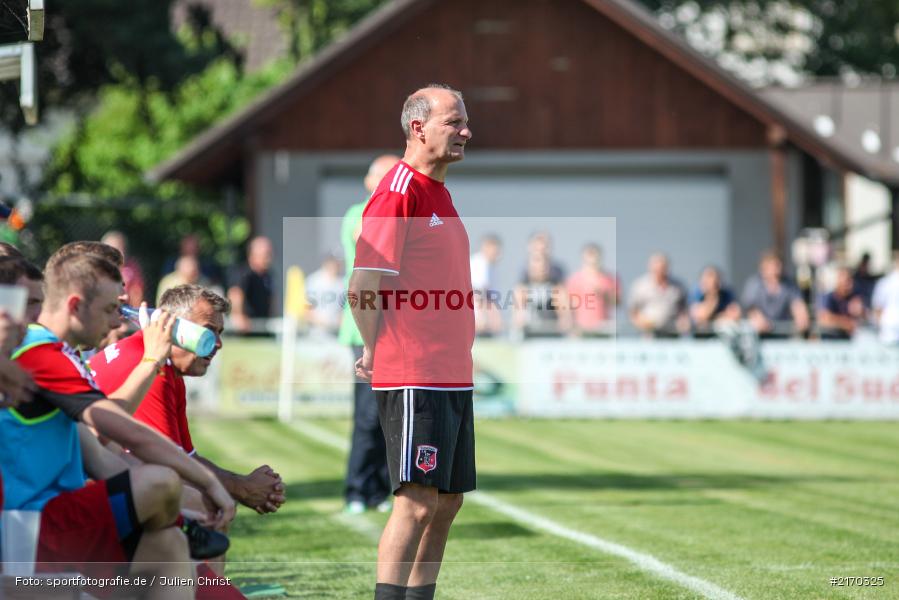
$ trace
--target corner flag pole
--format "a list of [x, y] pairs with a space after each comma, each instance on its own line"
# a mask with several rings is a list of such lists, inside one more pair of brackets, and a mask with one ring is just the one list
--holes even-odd
[[304, 272], [297, 266], [290, 266], [287, 271], [286, 276], [282, 341], [278, 410], [278, 419], [282, 422], [290, 422], [293, 417], [293, 384], [298, 325], [303, 318], [306, 310], [305, 285]]

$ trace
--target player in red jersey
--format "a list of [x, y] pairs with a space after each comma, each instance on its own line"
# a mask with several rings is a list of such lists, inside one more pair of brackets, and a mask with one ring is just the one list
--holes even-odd
[[461, 93], [443, 85], [431, 84], [410, 95], [403, 107], [401, 122], [407, 139], [404, 158], [384, 177], [365, 210], [347, 297], [364, 342], [363, 356], [357, 362], [357, 375], [371, 382], [378, 398], [380, 420], [385, 435], [391, 483], [395, 496], [394, 508], [379, 543], [376, 599], [432, 599], [449, 529], [463, 501], [463, 493], [475, 489], [474, 438], [472, 407], [472, 345], [474, 338], [474, 317], [469, 258], [469, 239], [444, 183], [449, 164], [464, 159], [464, 149], [472, 134]]
[[[212, 471], [235, 500], [261, 514], [275, 512], [285, 501], [283, 480], [267, 465], [262, 465], [246, 475], [234, 473], [197, 454], [192, 442], [186, 412], [187, 402], [184, 378], [204, 376], [216, 353], [203, 357], [174, 346], [170, 357], [138, 406], [125, 408], [133, 410], [136, 419], [154, 428]], [[164, 293], [157, 308], [168, 312], [176, 317], [185, 318], [214, 332], [217, 338], [216, 352], [220, 349], [225, 315], [231, 307], [228, 301], [208, 289], [194, 285], [180, 285]], [[90, 365], [99, 386], [104, 393], [111, 394], [125, 383], [135, 369], [139, 367], [145, 352], [143, 331], [108, 346], [91, 359]], [[202, 500], [187, 487], [182, 506], [193, 511], [202, 510]], [[224, 567], [224, 556], [214, 564], [220, 572]]]

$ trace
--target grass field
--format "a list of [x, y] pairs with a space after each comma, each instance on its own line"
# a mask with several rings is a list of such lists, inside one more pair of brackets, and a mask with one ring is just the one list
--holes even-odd
[[[786, 599], [805, 598], [899, 598], [899, 423], [648, 422], [482, 420], [477, 423], [479, 486], [487, 495], [467, 500], [451, 534], [436, 596], [441, 599], [718, 598]], [[348, 422], [322, 419], [291, 427], [271, 421], [194, 421], [191, 429], [200, 452], [231, 468], [247, 470], [265, 461], [277, 469], [288, 484], [289, 501], [278, 514], [260, 517], [242, 508], [234, 525], [228, 574], [238, 583], [276, 582], [285, 586], [291, 598], [372, 598], [377, 539], [387, 516], [373, 513], [353, 517], [340, 513]], [[882, 587], [832, 587], [830, 577], [883, 576]], [[594, 541], [616, 543], [635, 556], [612, 553]]]

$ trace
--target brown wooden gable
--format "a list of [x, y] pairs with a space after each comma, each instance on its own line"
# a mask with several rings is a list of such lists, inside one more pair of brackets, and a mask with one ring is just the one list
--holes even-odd
[[820, 138], [809, 125], [792, 117], [659, 26], [652, 15], [631, 0], [392, 0], [252, 104], [200, 135], [177, 154], [147, 173], [152, 180], [175, 179], [202, 185], [219, 185], [245, 171], [247, 160], [261, 150], [336, 151], [402, 148], [398, 122], [401, 103], [408, 92], [429, 81], [448, 82], [464, 91], [475, 135], [473, 148], [485, 150], [520, 149], [631, 150], [760, 148], [791, 143], [832, 168], [854, 172], [897, 186], [899, 174], [891, 167], [860, 159], [836, 140]]
[[464, 91], [476, 149], [607, 149], [744, 148], [765, 146], [765, 126], [689, 73], [580, 0], [455, 0], [438, 2], [319, 83], [313, 90], [266, 119], [260, 134], [262, 148], [297, 150], [359, 150], [402, 146], [398, 111], [406, 94], [429, 81], [446, 82]]

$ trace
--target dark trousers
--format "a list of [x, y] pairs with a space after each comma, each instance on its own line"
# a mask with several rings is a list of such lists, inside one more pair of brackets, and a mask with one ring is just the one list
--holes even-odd
[[[345, 496], [347, 502], [360, 501], [369, 506], [376, 506], [390, 495], [390, 488], [385, 441], [378, 415], [378, 404], [370, 383], [357, 380], [354, 386], [354, 407], [351, 446], [347, 469]], [[352, 346], [354, 356], [357, 361], [362, 355], [362, 346]]]

